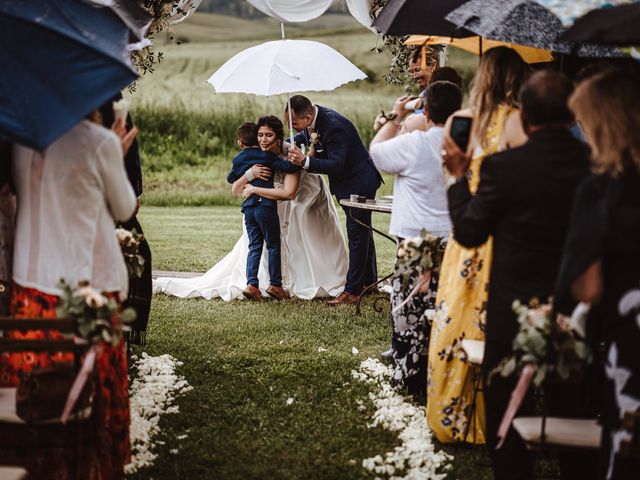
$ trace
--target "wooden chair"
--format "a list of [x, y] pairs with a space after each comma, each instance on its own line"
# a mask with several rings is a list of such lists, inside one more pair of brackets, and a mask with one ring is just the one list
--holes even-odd
[[471, 429], [471, 424], [473, 421], [473, 440], [476, 441], [477, 430], [476, 413], [478, 393], [482, 391], [482, 375], [481, 368], [484, 358], [485, 342], [483, 341], [464, 339], [461, 343], [461, 347], [467, 358], [467, 361], [472, 371], [473, 387], [472, 401], [469, 412], [470, 421], [467, 423], [463, 440], [465, 442]]
[[[16, 414], [16, 388], [0, 388], [0, 429], [3, 433], [0, 437], [0, 462], [26, 467], [34, 478], [38, 478], [38, 472], [31, 469], [36, 450], [52, 448], [70, 450], [72, 478], [83, 478], [77, 467], [79, 452], [90, 431], [91, 407], [72, 415], [66, 425], [62, 424], [60, 418], [39, 422], [26, 422]], [[39, 353], [69, 352], [73, 354], [76, 371], [78, 372], [82, 355], [86, 350], [86, 346], [80, 346], [70, 338], [61, 339], [29, 340], [7, 338], [0, 336], [0, 353], [30, 352]], [[66, 319], [24, 318], [0, 317], [0, 332], [37, 330], [46, 332], [57, 331], [70, 337], [76, 333], [77, 324], [75, 320]]]
[[19, 467], [7, 466], [0, 466], [0, 480], [23, 480], [27, 479], [28, 472], [24, 469]]
[[596, 419], [586, 419], [564, 418], [540, 416], [536, 417], [519, 417], [513, 420], [513, 426], [530, 449], [558, 448], [569, 449], [599, 449], [602, 430]]

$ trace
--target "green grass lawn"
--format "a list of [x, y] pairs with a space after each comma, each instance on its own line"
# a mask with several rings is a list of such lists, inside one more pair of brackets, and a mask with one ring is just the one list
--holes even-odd
[[[134, 353], [145, 351], [151, 355], [169, 353], [185, 363], [178, 371], [195, 389], [178, 399], [180, 414], [163, 416], [158, 458], [153, 466], [132, 475], [132, 479], [365, 479], [374, 477], [361, 467], [362, 459], [392, 450], [398, 443], [394, 435], [380, 428], [367, 429], [373, 405], [365, 412], [358, 411], [356, 401], [367, 400], [367, 387], [350, 379], [350, 373], [365, 357], [376, 357], [388, 347], [389, 335], [388, 311], [376, 313], [368, 301], [363, 316], [357, 318], [352, 307], [330, 308], [321, 301], [295, 301], [259, 304], [237, 301], [228, 303], [198, 299], [183, 300], [156, 294], [154, 299], [146, 347], [134, 347]], [[154, 254], [154, 269], [204, 271], [231, 249], [241, 232], [241, 215], [236, 207], [164, 208], [142, 206], [140, 219]], [[455, 456], [448, 478], [471, 479], [491, 478], [482, 449], [446, 445], [445, 450]], [[391, 269], [393, 246], [388, 240], [377, 240], [381, 273]], [[376, 226], [386, 229], [389, 216], [375, 215]], [[350, 352], [354, 345], [361, 352], [356, 357]], [[288, 397], [295, 398], [292, 406], [285, 405]], [[187, 439], [179, 440], [175, 437], [187, 433]], [[318, 353], [318, 347], [327, 348], [326, 352]], [[178, 454], [169, 453], [174, 448], [180, 449]]]

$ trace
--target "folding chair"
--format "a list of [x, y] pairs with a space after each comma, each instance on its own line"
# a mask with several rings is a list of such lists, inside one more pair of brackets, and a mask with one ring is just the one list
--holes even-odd
[[[37, 450], [52, 448], [70, 450], [72, 478], [82, 479], [82, 473], [77, 470], [79, 453], [88, 436], [91, 416], [91, 406], [72, 415], [64, 426], [59, 418], [38, 422], [27, 422], [18, 416], [16, 410], [16, 388], [0, 388], [0, 429], [3, 433], [0, 437], [0, 462], [27, 468], [34, 479], [38, 478], [39, 472], [34, 471], [33, 459]], [[79, 371], [81, 358], [87, 347], [79, 345], [71, 339], [49, 339], [27, 340], [8, 338], [0, 336], [0, 353], [31, 352], [38, 353], [71, 352], [74, 357], [75, 371]], [[37, 330], [47, 332], [56, 331], [70, 336], [76, 333], [77, 321], [69, 319], [29, 318], [0, 317], [0, 332]], [[22, 478], [8, 476], [11, 471], [7, 471], [7, 478]]]
[[478, 392], [482, 392], [482, 375], [481, 368], [484, 358], [485, 342], [483, 341], [464, 339], [461, 343], [461, 347], [467, 358], [467, 361], [472, 371], [473, 387], [472, 401], [469, 412], [470, 421], [467, 423], [463, 440], [466, 441], [473, 421], [473, 440], [476, 441], [477, 429], [476, 414]]

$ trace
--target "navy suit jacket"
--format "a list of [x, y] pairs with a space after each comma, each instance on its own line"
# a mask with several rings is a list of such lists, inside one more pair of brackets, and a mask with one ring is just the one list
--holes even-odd
[[[382, 178], [373, 163], [354, 125], [342, 115], [328, 108], [317, 106], [318, 110], [317, 117], [315, 121], [315, 133], [319, 134], [315, 149], [315, 156], [310, 158], [309, 172], [328, 174], [331, 192], [339, 199], [348, 198], [352, 193], [373, 198], [377, 189], [382, 182]], [[306, 130], [296, 135], [295, 140], [298, 145], [310, 146], [310, 138]]]
[[[249, 169], [253, 166], [259, 164], [274, 170], [278, 170], [289, 173], [298, 171], [300, 168], [271, 152], [262, 151], [257, 147], [248, 147], [240, 151], [234, 158], [232, 162], [232, 170], [228, 173], [227, 181], [232, 184], [242, 176]], [[242, 204], [242, 210], [247, 207], [258, 205], [276, 207], [278, 203], [274, 200], [254, 195], [244, 200]], [[273, 177], [269, 180], [264, 180], [257, 178], [251, 182], [252, 186], [267, 188], [274, 188]]]

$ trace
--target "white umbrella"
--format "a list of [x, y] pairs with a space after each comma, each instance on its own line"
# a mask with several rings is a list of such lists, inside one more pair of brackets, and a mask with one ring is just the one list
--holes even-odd
[[[208, 80], [217, 93], [244, 93], [265, 96], [296, 92], [317, 91], [331, 91], [344, 84], [357, 80], [365, 79], [367, 76], [340, 53], [323, 43], [305, 40], [279, 40], [264, 43], [239, 52], [219, 68]], [[289, 115], [289, 126], [292, 133], [291, 115]]]
[[305, 22], [316, 18], [322, 15], [330, 6], [333, 0], [247, 0], [250, 4], [265, 14], [282, 22]]

